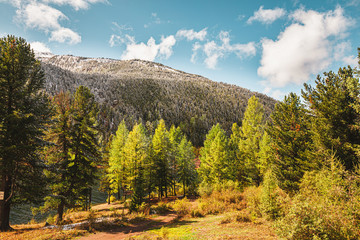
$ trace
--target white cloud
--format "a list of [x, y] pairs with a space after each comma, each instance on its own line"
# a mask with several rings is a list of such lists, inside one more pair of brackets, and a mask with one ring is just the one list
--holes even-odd
[[359, 58], [358, 60], [357, 56], [352, 55], [350, 56], [346, 56], [342, 58], [342, 61], [347, 65], [351, 65], [349, 66], [354, 67], [359, 66], [359, 62], [358, 64]]
[[151, 22], [150, 22], [146, 24], [144, 24], [144, 28], [147, 28], [154, 24], [158, 25], [159, 24], [168, 23], [171, 21], [164, 21], [159, 18], [157, 13], [151, 13], [151, 20], [152, 18]]
[[193, 29], [189, 30], [180, 30], [176, 33], [176, 37], [184, 37], [189, 41], [196, 40], [194, 39], [202, 41], [206, 39], [205, 38], [207, 34], [207, 28], [205, 28], [198, 32], [195, 32]]
[[75, 32], [68, 28], [61, 28], [57, 30], [56, 30], [51, 33], [50, 41], [56, 41], [62, 43], [66, 42], [70, 44], [76, 44], [81, 42], [81, 36]]
[[31, 42], [30, 44], [31, 48], [35, 51], [33, 52], [47, 53], [51, 53], [50, 47], [49, 49], [45, 44], [41, 42], [35, 41], [36, 42]]
[[294, 22], [281, 33], [280, 33], [276, 41], [268, 39], [263, 39], [262, 42], [263, 53], [262, 51], [261, 65], [258, 69], [258, 74], [266, 79], [273, 86], [282, 87], [290, 83], [302, 84], [308, 80], [311, 74], [315, 74], [320, 72], [330, 65], [332, 57], [331, 55], [335, 40], [344, 37], [348, 28], [352, 24], [352, 20], [344, 16], [342, 8], [338, 7], [333, 11], [322, 13], [311, 10], [307, 11], [300, 9], [289, 15]]
[[52, 5], [68, 5], [77, 10], [84, 9], [88, 9], [91, 4], [100, 3], [107, 3], [107, 0], [10, 0], [0, 0], [0, 2], [4, 2], [12, 5], [17, 8], [15, 17], [14, 18], [16, 22], [23, 24], [27, 28], [36, 29], [44, 32], [50, 35], [49, 41], [57, 41], [61, 43], [66, 42], [70, 44], [75, 44], [81, 42], [81, 38], [79, 34], [68, 28], [66, 28], [60, 24], [61, 20], [69, 20], [69, 18], [62, 12]]
[[193, 47], [192, 49], [193, 53], [191, 57], [191, 62], [194, 63], [196, 62], [196, 60], [198, 49], [199, 51], [202, 47], [202, 45], [198, 42], [196, 42], [193, 46]]
[[124, 44], [130, 44], [135, 43], [135, 41], [134, 37], [127, 34], [126, 33], [125, 37], [124, 37], [114, 34], [112, 35], [111, 36], [109, 42], [110, 47], [113, 47]]
[[47, 5], [41, 3], [33, 2], [20, 9], [16, 10], [16, 20], [24, 23], [27, 28], [35, 28], [46, 32], [52, 29], [58, 29], [61, 27], [59, 21], [63, 19], [67, 19], [67, 17], [60, 11]]
[[259, 10], [255, 11], [253, 16], [250, 17], [247, 21], [248, 24], [250, 24], [254, 21], [258, 21], [264, 24], [270, 24], [274, 22], [276, 20], [282, 17], [286, 14], [286, 11], [285, 10], [281, 8], [269, 9], [263, 9], [263, 6], [260, 6]]
[[229, 33], [225, 31], [220, 31], [219, 38], [221, 42], [221, 45], [219, 45], [214, 41], [210, 41], [203, 45], [197, 44], [193, 46], [193, 54], [191, 59], [194, 63], [194, 61], [200, 48], [206, 56], [204, 62], [209, 69], [215, 69], [219, 59], [223, 58], [227, 55], [231, 53], [236, 53], [237, 57], [241, 59], [245, 57], [254, 56], [256, 52], [255, 42], [250, 42], [246, 44], [230, 44], [230, 40]]
[[47, 3], [51, 3], [59, 5], [68, 5], [72, 6], [75, 10], [86, 9], [88, 9], [90, 5], [90, 4], [101, 3], [108, 2], [105, 0], [43, 0], [43, 2]]
[[358, 60], [356, 56], [352, 55], [348, 55], [345, 53], [350, 52], [351, 52], [352, 49], [351, 44], [349, 41], [345, 41], [347, 42], [342, 42], [338, 44], [334, 47], [334, 59], [337, 61], [342, 61], [344, 64], [349, 65], [352, 67], [356, 67], [358, 64]]
[[156, 44], [155, 39], [151, 37], [146, 44], [142, 42], [138, 44], [134, 41], [128, 43], [125, 52], [123, 53], [121, 58], [124, 60], [135, 59], [140, 59], [144, 60], [153, 61], [157, 58], [163, 58], [167, 59], [173, 54], [172, 47], [175, 45], [176, 41], [175, 37], [173, 35], [169, 35], [171, 36], [161, 38], [161, 42], [158, 44]]

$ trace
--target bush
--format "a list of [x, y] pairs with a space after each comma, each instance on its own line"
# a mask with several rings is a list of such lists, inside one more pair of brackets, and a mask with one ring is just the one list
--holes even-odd
[[183, 216], [190, 214], [191, 210], [192, 210], [191, 205], [188, 199], [186, 197], [180, 200], [179, 199], [174, 202], [172, 206], [172, 208], [176, 211], [178, 215]]
[[306, 173], [300, 184], [300, 191], [293, 199], [286, 210], [285, 216], [277, 221], [275, 224], [279, 236], [288, 239], [340, 239], [360, 239], [360, 188], [359, 190], [360, 182], [359, 174], [350, 173], [344, 170], [341, 164], [338, 164], [335, 160], [331, 160], [330, 165], [320, 170]]
[[256, 218], [257, 218], [262, 216], [261, 211], [261, 198], [262, 188], [260, 187], [250, 186], [252, 187], [247, 187], [244, 191], [244, 198], [246, 202], [247, 206], [248, 211], [249, 210], [251, 217]]

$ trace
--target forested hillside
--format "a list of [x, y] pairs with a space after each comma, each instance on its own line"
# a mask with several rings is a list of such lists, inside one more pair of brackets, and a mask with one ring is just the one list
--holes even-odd
[[168, 126], [180, 126], [194, 145], [202, 145], [206, 134], [212, 126], [219, 122], [229, 135], [233, 122], [240, 124], [249, 98], [255, 95], [264, 106], [266, 118], [268, 117], [273, 109], [276, 101], [268, 96], [259, 93], [255, 93], [238, 86], [215, 82], [200, 76], [187, 73], [173, 69], [157, 63], [139, 60], [122, 61], [102, 58], [95, 59], [71, 56], [62, 56], [49, 55], [37, 57], [42, 61], [42, 65], [46, 78], [45, 86], [48, 92], [53, 95], [60, 91], [67, 91], [74, 92], [79, 85], [87, 86], [94, 94], [96, 99], [100, 104], [101, 111], [100, 120], [102, 126], [114, 133], [122, 118], [130, 129], [140, 119], [149, 131], [154, 131], [159, 119], [164, 119]]

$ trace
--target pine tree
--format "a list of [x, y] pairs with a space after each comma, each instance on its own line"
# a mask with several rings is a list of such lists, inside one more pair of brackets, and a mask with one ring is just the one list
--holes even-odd
[[51, 195], [45, 198], [46, 202], [44, 207], [39, 208], [43, 211], [46, 211], [50, 209], [57, 209], [57, 222], [60, 223], [63, 217], [64, 209], [68, 202], [68, 199], [74, 199], [75, 197], [73, 189], [71, 187], [71, 176], [67, 170], [71, 152], [71, 142], [70, 138], [71, 126], [71, 96], [67, 93], [61, 92], [53, 97], [52, 102], [54, 110], [53, 122], [46, 135], [46, 140], [52, 143], [44, 149], [45, 160], [48, 167], [44, 172], [49, 180], [49, 184], [51, 192]]
[[152, 157], [154, 162], [155, 172], [156, 179], [155, 180], [159, 193], [160, 197], [167, 196], [167, 192], [170, 184], [169, 177], [170, 179], [169, 157], [169, 153], [170, 145], [168, 133], [166, 129], [165, 122], [161, 119], [156, 129], [152, 139]]
[[178, 157], [177, 159], [178, 171], [177, 171], [179, 182], [183, 184], [183, 188], [184, 196], [186, 196], [186, 189], [189, 185], [194, 183], [195, 181], [196, 183], [197, 173], [195, 169], [195, 165], [194, 161], [195, 155], [193, 151], [193, 147], [190, 141], [187, 140], [185, 136], [183, 136], [180, 143], [178, 147]]
[[101, 159], [101, 154], [99, 150], [97, 125], [96, 121], [98, 112], [98, 108], [93, 95], [87, 87], [79, 86], [76, 91], [74, 96], [74, 100], [72, 105], [71, 140], [72, 147], [71, 156], [69, 164], [69, 170], [72, 174], [73, 187], [79, 191], [79, 196], [83, 198], [85, 208], [89, 208], [91, 195], [91, 189], [97, 177], [96, 175], [100, 159]]
[[304, 107], [299, 97], [295, 93], [291, 93], [284, 98], [283, 102], [278, 103], [275, 107], [275, 109], [271, 116], [272, 124], [268, 127], [267, 131], [272, 140], [272, 150], [274, 154], [272, 165], [272, 169], [278, 180], [279, 187], [288, 192], [293, 193], [299, 189], [299, 184], [304, 172], [312, 169], [316, 166], [309, 153], [311, 150], [312, 146], [310, 126], [310, 116]]
[[242, 121], [242, 125], [240, 131], [241, 139], [238, 144], [239, 144], [239, 150], [241, 153], [241, 158], [243, 158], [245, 175], [245, 180], [246, 182], [259, 184], [261, 181], [261, 177], [260, 173], [259, 164], [258, 154], [260, 150], [259, 144], [263, 133], [263, 120], [264, 110], [263, 106], [255, 96], [252, 96], [248, 101], [248, 105], [244, 114], [244, 117]]
[[32, 202], [42, 198], [45, 184], [43, 174], [43, 164], [39, 154], [44, 143], [42, 139], [44, 128], [50, 116], [48, 97], [44, 93], [43, 89], [44, 81], [44, 73], [42, 72], [40, 62], [36, 60], [33, 52], [30, 46], [24, 39], [12, 36], [8, 36], [0, 39], [0, 192], [4, 192], [4, 199], [0, 199], [0, 231], [10, 230], [9, 219], [11, 204], [22, 201]]
[[340, 68], [337, 74], [333, 72], [324, 73], [324, 78], [318, 76], [315, 82], [316, 86], [312, 87], [306, 84], [304, 85], [305, 89], [302, 91], [302, 95], [310, 109], [311, 113], [314, 117], [313, 127], [314, 133], [314, 142], [318, 150], [317, 158], [324, 158], [324, 155], [330, 155], [333, 151], [348, 170], [353, 170], [358, 163], [358, 158], [357, 153], [360, 145], [360, 129], [356, 126], [359, 119], [359, 114], [354, 103], [358, 102], [359, 94], [359, 87], [358, 80], [354, 75], [354, 70], [349, 67], [347, 68]]
[[109, 160], [108, 177], [110, 180], [111, 184], [110, 186], [114, 193], [120, 193], [120, 189], [124, 183], [126, 176], [127, 172], [125, 163], [124, 148], [129, 132], [127, 128], [124, 119], [119, 125], [115, 136], [111, 144]]

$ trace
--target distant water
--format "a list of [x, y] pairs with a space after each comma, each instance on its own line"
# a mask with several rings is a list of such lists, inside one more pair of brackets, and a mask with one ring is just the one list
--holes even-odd
[[[29, 222], [34, 218], [37, 222], [41, 221], [45, 221], [50, 214], [54, 214], [57, 212], [51, 212], [44, 214], [39, 214], [35, 216], [33, 216], [31, 209], [33, 207], [39, 207], [35, 205], [25, 204], [21, 204], [23, 205], [16, 205], [12, 206], [10, 216], [10, 224], [25, 224]], [[107, 195], [108, 194], [98, 191], [98, 186], [93, 189], [92, 194], [92, 204], [106, 203]]]

